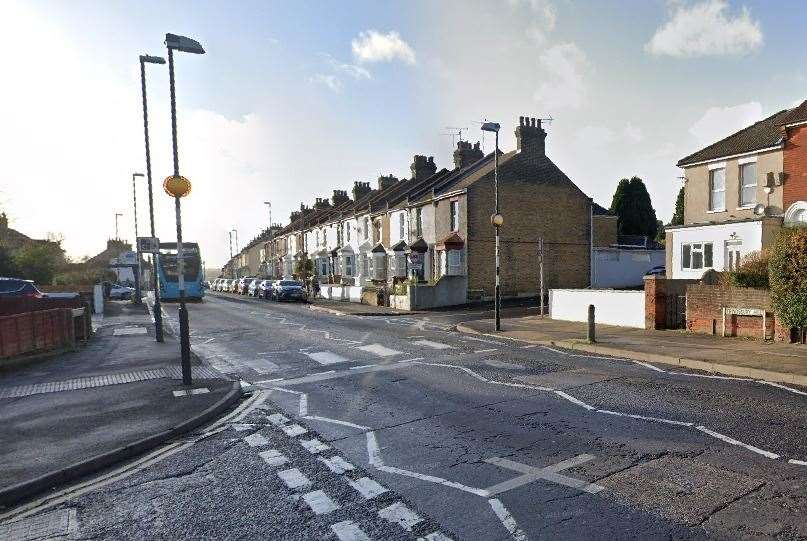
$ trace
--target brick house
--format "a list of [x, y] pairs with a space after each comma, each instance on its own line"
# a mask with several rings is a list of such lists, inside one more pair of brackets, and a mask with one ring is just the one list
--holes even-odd
[[735, 269], [745, 255], [764, 249], [772, 242], [783, 225], [807, 223], [807, 148], [803, 145], [807, 137], [807, 101], [793, 109], [780, 111], [682, 159], [676, 164], [684, 170], [685, 208], [683, 225], [667, 227], [666, 256], [667, 277], [678, 279], [699, 279], [707, 269], [725, 271]]

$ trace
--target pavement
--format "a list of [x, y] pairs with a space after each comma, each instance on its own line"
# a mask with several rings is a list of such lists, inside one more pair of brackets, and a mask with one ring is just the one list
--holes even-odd
[[[99, 479], [0, 515], [0, 538], [9, 531], [14, 539], [39, 539], [31, 531], [72, 539], [163, 538], [381, 539], [716, 539], [806, 539], [807, 427], [804, 422], [806, 388], [710, 374], [506, 339], [456, 332], [456, 323], [486, 316], [479, 310], [373, 317], [329, 314], [298, 305], [210, 294], [203, 303], [189, 305], [192, 347], [208, 364], [248, 384], [252, 395], [224, 418]], [[176, 324], [176, 306], [168, 305], [166, 320]]]
[[680, 331], [654, 331], [597, 324], [595, 345], [585, 342], [587, 323], [560, 321], [534, 315], [521, 317], [508, 317], [502, 320], [502, 332], [496, 332], [493, 319], [466, 321], [456, 326], [459, 331], [514, 339], [528, 343], [555, 346], [591, 353], [675, 366], [734, 376], [807, 386], [807, 347], [803, 345], [768, 342], [735, 337], [723, 338]]
[[94, 318], [95, 334], [88, 345], [76, 351], [35, 361], [3, 372], [0, 387], [0, 506], [8, 506], [143, 452], [214, 418], [233, 405], [241, 397], [240, 385], [194, 360], [196, 378], [192, 387], [197, 394], [186, 394], [182, 385], [177, 341], [169, 335], [161, 345], [154, 340], [154, 329], [144, 307], [122, 302], [109, 302], [104, 318]]

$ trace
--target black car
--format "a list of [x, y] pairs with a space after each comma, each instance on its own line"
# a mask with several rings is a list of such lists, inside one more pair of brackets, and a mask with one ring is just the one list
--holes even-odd
[[274, 282], [272, 290], [274, 300], [279, 301], [298, 301], [307, 302], [307, 294], [301, 282], [293, 280], [279, 280]]
[[0, 277], [0, 297], [30, 297], [41, 298], [45, 296], [42, 292], [38, 290], [32, 281], [15, 278]]

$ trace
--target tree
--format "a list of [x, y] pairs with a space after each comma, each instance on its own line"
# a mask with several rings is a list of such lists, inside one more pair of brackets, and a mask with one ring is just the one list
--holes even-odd
[[7, 248], [0, 246], [0, 276], [7, 277], [15, 277], [18, 273], [18, 269], [10, 252]]
[[771, 251], [768, 266], [772, 305], [777, 316], [787, 327], [807, 327], [807, 264], [807, 227], [796, 229], [784, 229], [779, 235]]
[[685, 188], [681, 187], [676, 200], [674, 213], [671, 220], [669, 225], [683, 225], [684, 223]]
[[314, 268], [312, 260], [306, 258], [301, 259], [295, 264], [294, 271], [298, 278], [300, 280], [307, 284], [309, 277], [313, 274]]
[[14, 263], [18, 269], [19, 274], [21, 278], [32, 280], [37, 284], [50, 285], [57, 270], [64, 265], [64, 253], [58, 245], [52, 244], [31, 244], [18, 249], [14, 255]]
[[640, 235], [655, 238], [658, 230], [658, 226], [655, 211], [652, 206], [649, 194], [642, 180], [635, 176], [630, 179], [621, 179], [614, 194], [610, 210], [618, 216], [618, 233], [624, 235]]

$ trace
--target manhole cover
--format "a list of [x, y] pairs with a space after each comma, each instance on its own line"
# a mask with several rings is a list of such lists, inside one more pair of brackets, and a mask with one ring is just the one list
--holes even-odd
[[29, 541], [51, 539], [62, 537], [77, 529], [76, 510], [72, 509], [59, 509], [11, 522], [0, 524], [0, 540]]

